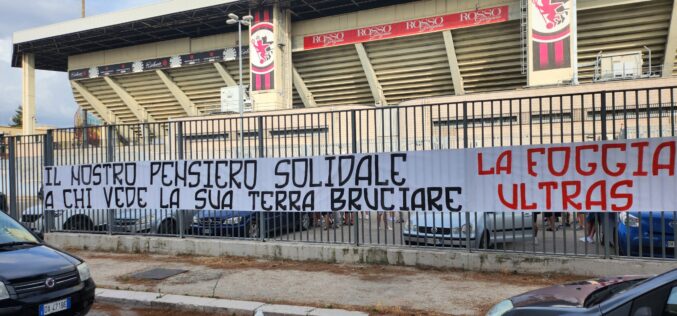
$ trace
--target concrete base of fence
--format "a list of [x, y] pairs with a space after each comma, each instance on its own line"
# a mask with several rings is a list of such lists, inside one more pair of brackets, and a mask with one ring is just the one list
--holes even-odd
[[587, 257], [512, 253], [470, 252], [463, 249], [435, 249], [347, 245], [339, 244], [318, 244], [285, 242], [186, 238], [182, 239], [167, 237], [60, 233], [46, 234], [46, 243], [59, 248], [124, 253], [141, 253], [175, 255], [208, 256], [238, 256], [280, 260], [317, 261], [333, 263], [398, 265], [426, 268], [449, 268], [476, 271], [507, 272], [536, 274], [551, 273], [573, 274], [585, 276], [593, 276], [631, 274], [658, 274], [675, 268], [675, 261], [644, 260], [638, 259], [604, 259]]

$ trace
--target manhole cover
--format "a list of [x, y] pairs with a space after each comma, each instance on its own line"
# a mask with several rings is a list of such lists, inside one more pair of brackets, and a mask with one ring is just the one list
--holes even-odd
[[170, 277], [187, 272], [189, 270], [175, 269], [155, 268], [148, 270], [144, 271], [135, 273], [131, 275], [134, 279], [149, 280], [163, 280]]

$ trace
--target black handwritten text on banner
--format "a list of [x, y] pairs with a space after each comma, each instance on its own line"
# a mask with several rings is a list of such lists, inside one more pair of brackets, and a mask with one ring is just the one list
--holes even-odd
[[656, 139], [534, 146], [504, 147], [292, 158], [264, 158], [239, 160], [149, 161], [46, 167], [44, 171], [45, 205], [46, 210], [85, 209], [194, 209], [276, 211], [375, 211], [388, 210], [440, 211], [677, 211], [674, 195], [677, 190], [675, 172], [676, 138], [657, 138]]

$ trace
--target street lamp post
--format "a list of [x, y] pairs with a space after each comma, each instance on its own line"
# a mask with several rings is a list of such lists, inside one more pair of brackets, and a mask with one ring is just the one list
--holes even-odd
[[239, 100], [240, 128], [240, 153], [239, 157], [244, 159], [244, 120], [243, 116], [244, 108], [244, 93], [243, 78], [242, 45], [242, 25], [249, 26], [254, 18], [250, 15], [245, 16], [240, 19], [239, 16], [233, 13], [229, 13], [228, 15], [229, 19], [225, 22], [230, 25], [234, 24], [238, 24], [238, 46], [239, 68]]

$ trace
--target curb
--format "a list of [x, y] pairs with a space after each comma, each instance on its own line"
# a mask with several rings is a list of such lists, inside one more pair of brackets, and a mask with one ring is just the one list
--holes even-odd
[[266, 304], [261, 302], [233, 300], [177, 295], [146, 292], [105, 289], [96, 288], [96, 301], [100, 302], [116, 304], [122, 304], [140, 307], [150, 307], [168, 309], [175, 309], [187, 311], [196, 311], [210, 313], [225, 313], [230, 315], [265, 316], [336, 316], [340, 315], [359, 316], [369, 315], [362, 312], [358, 312], [339, 309], [328, 309], [305, 306], [301, 306], [270, 304]]

